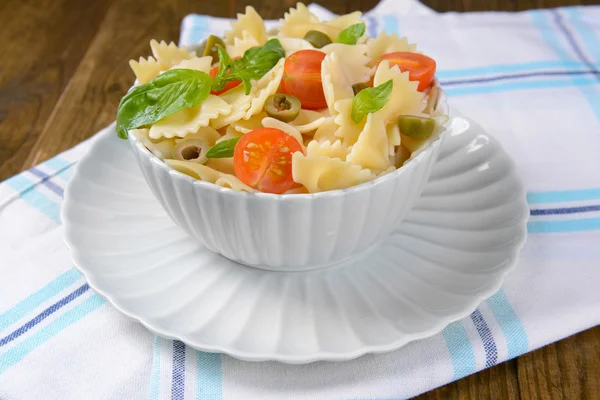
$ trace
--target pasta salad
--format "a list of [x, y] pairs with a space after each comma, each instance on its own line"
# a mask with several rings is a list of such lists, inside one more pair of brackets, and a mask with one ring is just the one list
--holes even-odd
[[415, 45], [394, 34], [368, 38], [361, 12], [355, 12], [322, 22], [300, 2], [285, 15], [277, 29], [267, 30], [261, 16], [249, 5], [222, 37], [210, 36], [193, 51], [155, 40], [150, 43], [152, 56], [129, 61], [137, 80], [136, 84], [120, 101], [117, 117], [117, 133], [123, 138], [132, 135], [171, 168], [197, 179], [239, 191], [275, 193], [311, 193], [345, 188], [366, 182], [401, 167], [440, 132], [447, 119], [437, 108], [440, 90], [434, 83], [436, 61], [416, 51]]

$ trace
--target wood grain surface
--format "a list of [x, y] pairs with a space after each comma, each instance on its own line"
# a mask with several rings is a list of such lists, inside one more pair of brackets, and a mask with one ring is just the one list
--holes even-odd
[[[127, 60], [147, 53], [150, 38], [178, 41], [180, 20], [190, 12], [230, 18], [250, 3], [265, 18], [279, 18], [296, 0], [269, 1], [265, 0], [113, 0], [93, 1], [71, 0], [1, 0], [0, 8], [0, 181], [74, 146], [114, 120], [118, 102], [133, 80]], [[600, 328], [599, 326], [422, 395], [418, 399], [600, 399]], [[511, 11], [583, 4], [599, 4], [596, 0], [424, 0], [425, 4], [438, 11]], [[367, 11], [377, 5], [377, 0], [331, 0], [319, 2], [337, 14], [357, 10]]]

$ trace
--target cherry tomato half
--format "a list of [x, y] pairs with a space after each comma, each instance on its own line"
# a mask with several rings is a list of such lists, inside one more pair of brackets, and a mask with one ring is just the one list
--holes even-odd
[[321, 76], [321, 64], [326, 54], [316, 50], [301, 50], [292, 54], [286, 59], [284, 67], [284, 74], [281, 85], [281, 88], [284, 93], [292, 95], [299, 99], [303, 109], [320, 109], [328, 107], [323, 90]]
[[234, 152], [234, 170], [238, 178], [244, 183], [262, 192], [280, 194], [298, 185], [293, 181], [292, 172], [292, 154], [298, 151], [302, 152], [302, 146], [294, 137], [278, 129], [270, 128], [260, 128], [245, 134], [237, 143]]
[[[211, 94], [215, 95], [219, 95], [241, 84], [241, 81], [236, 80], [234, 81], [228, 81], [223, 89], [218, 91], [211, 91]], [[219, 70], [219, 66], [217, 65], [210, 70], [210, 74], [211, 78], [215, 78]]]
[[394, 52], [386, 54], [381, 57], [381, 60], [388, 60], [391, 68], [391, 66], [397, 65], [402, 72], [408, 71], [410, 80], [419, 82], [418, 90], [422, 91], [431, 85], [436, 69], [436, 62], [431, 58], [422, 54], [407, 52]]

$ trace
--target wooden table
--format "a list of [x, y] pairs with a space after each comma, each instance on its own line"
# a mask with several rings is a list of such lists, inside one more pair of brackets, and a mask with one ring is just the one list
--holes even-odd
[[[129, 59], [148, 53], [148, 42], [152, 38], [178, 41], [180, 20], [191, 12], [223, 17], [232, 17], [250, 3], [266, 18], [278, 18], [296, 1], [232, 0], [90, 0], [32, 0], [28, 1], [2, 0], [0, 4], [0, 139], [0, 181], [74, 146], [114, 120], [117, 104], [134, 78], [127, 64]], [[421, 399], [487, 399], [600, 399], [600, 327], [596, 327], [420, 396]], [[517, 10], [598, 3], [588, 0], [429, 0], [424, 3], [439, 11]], [[376, 5], [377, 0], [333, 0], [322, 3], [339, 14], [355, 10], [367, 11]]]

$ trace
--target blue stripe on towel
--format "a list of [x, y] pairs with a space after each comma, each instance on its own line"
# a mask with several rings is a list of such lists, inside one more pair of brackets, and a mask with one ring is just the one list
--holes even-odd
[[63, 188], [58, 185], [50, 180], [52, 177], [41, 170], [35, 167], [28, 170], [28, 172], [42, 179], [40, 183], [45, 185], [47, 187], [52, 191], [61, 197], [63, 197], [64, 192]]
[[159, 400], [160, 375], [160, 360], [161, 344], [162, 340], [159, 336], [155, 336], [153, 344], [153, 353], [150, 386], [148, 400]]
[[467, 87], [450, 87], [444, 88], [446, 93], [450, 96], [457, 96], [494, 93], [508, 91], [530, 89], [552, 89], [568, 87], [593, 86], [598, 83], [594, 77], [578, 76], [571, 79], [550, 79], [526, 81], [508, 82], [503, 82], [486, 85]]
[[54, 321], [37, 332], [16, 345], [4, 353], [0, 355], [0, 374], [20, 361], [31, 352], [68, 327], [72, 325], [103, 305], [106, 301], [95, 294], [84, 302], [69, 310], [59, 317]]
[[5, 181], [8, 186], [19, 192], [21, 199], [56, 223], [61, 225], [60, 214], [60, 206], [40, 192], [36, 191], [36, 184], [28, 179], [22, 174], [19, 174]]
[[5, 337], [0, 340], [0, 347], [16, 339], [25, 333], [51, 315], [83, 294], [89, 289], [89, 285], [86, 283], [73, 292], [66, 296], [43, 311], [35, 317]]
[[[550, 11], [553, 13], [557, 25], [567, 39], [570, 46], [577, 55], [580, 61], [593, 68], [594, 64], [586, 55], [584, 50], [579, 46], [572, 34], [568, 25], [568, 21], [564, 19], [559, 11], [555, 9]], [[570, 19], [571, 25], [579, 38], [585, 41], [591, 49], [595, 49], [595, 54], [600, 53], [598, 49], [600, 43], [589, 43], [590, 37], [588, 33], [587, 25], [581, 22], [579, 18]], [[582, 92], [589, 104], [598, 120], [600, 121], [600, 91], [593, 87], [590, 88], [582, 88]], [[600, 85], [600, 71], [596, 71], [596, 79]]]
[[588, 205], [590, 206], [572, 207], [559, 208], [547, 209], [530, 209], [530, 215], [534, 216], [545, 215], [556, 215], [569, 214], [582, 213], [587, 212], [600, 211], [600, 205]]
[[[444, 80], [462, 78], [471, 78], [475, 76], [480, 76], [504, 74], [525, 73], [546, 70], [558, 70], [573, 71], [590, 70], [587, 65], [579, 61], [561, 60], [554, 60], [550, 61], [541, 61], [513, 64], [505, 64], [449, 70], [441, 70], [436, 72], [437, 79]], [[596, 64], [593, 69], [600, 69], [600, 65]]]
[[595, 31], [588, 26], [588, 24], [581, 19], [581, 14], [582, 8], [578, 7], [566, 7], [561, 9], [570, 17], [571, 24], [575, 29], [581, 42], [585, 47], [586, 51], [595, 62], [600, 62], [600, 40], [597, 36]]
[[445, 87], [449, 86], [470, 84], [494, 82], [506, 80], [510, 80], [552, 76], [559, 77], [582, 76], [595, 76], [599, 72], [595, 70], [583, 70], [581, 71], [546, 71], [530, 72], [526, 73], [496, 76], [458, 80], [448, 81], [441, 81], [440, 84]]
[[535, 192], [527, 193], [527, 200], [529, 204], [555, 203], [560, 202], [585, 201], [599, 199], [600, 199], [600, 188], [593, 188], [591, 189], [581, 189], [557, 191]]
[[389, 35], [393, 34], [397, 34], [400, 35], [398, 24], [398, 19], [394, 16], [390, 15], [386, 15], [382, 17], [383, 27], [383, 31], [384, 31]]
[[80, 279], [82, 276], [76, 269], [72, 268], [62, 274], [42, 288], [33, 293], [0, 316], [0, 332], [16, 322], [31, 312], [40, 305], [49, 299], [53, 297]]
[[197, 400], [218, 400], [222, 399], [222, 387], [223, 383], [222, 370], [222, 364], [221, 355], [217, 353], [199, 352], [196, 353], [197, 390]]
[[527, 352], [529, 344], [528, 337], [524, 327], [522, 323], [514, 311], [503, 289], [502, 289], [486, 301], [486, 303], [494, 315], [505, 337], [508, 350], [508, 358], [511, 359]]
[[453, 380], [456, 380], [473, 373], [476, 371], [476, 362], [473, 347], [461, 322], [457, 321], [447, 326], [442, 332], [447, 344], [448, 349], [453, 367]]
[[69, 168], [73, 165], [73, 162], [68, 161], [64, 160], [61, 156], [56, 156], [46, 161], [41, 164], [42, 165], [57, 172], [62, 171]]
[[476, 328], [483, 343], [484, 348], [486, 356], [486, 368], [493, 366], [497, 363], [498, 354], [496, 345], [492, 334], [483, 316], [477, 308], [470, 316]]
[[185, 359], [186, 345], [182, 342], [178, 340], [173, 340], [173, 356], [172, 379], [172, 390], [171, 395], [172, 400], [183, 400], [185, 393]]
[[192, 14], [186, 18], [193, 18], [192, 23], [193, 28], [189, 29], [189, 33], [188, 44], [192, 44], [199, 43], [206, 38], [209, 31], [209, 22], [210, 18], [206, 16], [202, 15]]
[[589, 219], [565, 220], [546, 221], [542, 220], [528, 222], [527, 227], [529, 233], [561, 233], [596, 230], [600, 230], [600, 218], [587, 218]]

